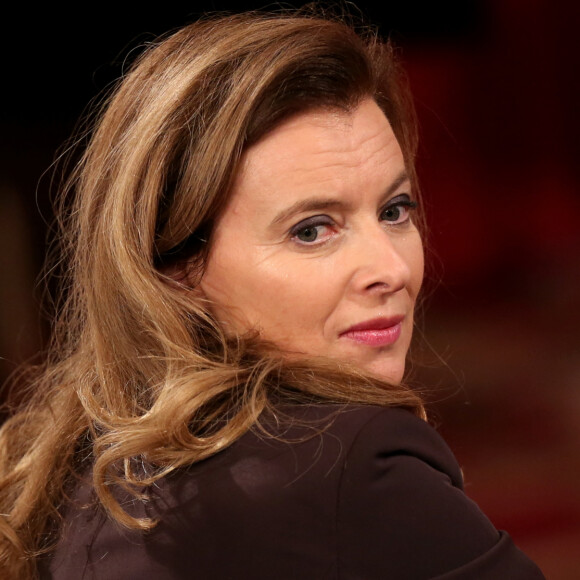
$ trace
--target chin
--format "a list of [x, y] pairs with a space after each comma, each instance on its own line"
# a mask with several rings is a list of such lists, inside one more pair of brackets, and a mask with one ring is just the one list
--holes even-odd
[[391, 360], [389, 364], [380, 363], [368, 365], [364, 365], [363, 369], [382, 380], [392, 384], [400, 384], [403, 378], [405, 370], [405, 363], [394, 363]]

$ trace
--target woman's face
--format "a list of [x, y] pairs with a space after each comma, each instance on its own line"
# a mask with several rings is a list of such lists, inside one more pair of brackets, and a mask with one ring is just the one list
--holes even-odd
[[402, 152], [386, 117], [373, 100], [366, 100], [352, 113], [317, 111], [297, 115], [275, 129], [246, 151], [227, 206], [217, 222], [201, 289], [213, 303], [214, 314], [229, 332], [241, 334], [252, 329], [287, 353], [328, 357], [348, 361], [389, 381], [401, 381], [412, 333], [414, 306], [423, 278], [423, 254], [420, 236], [412, 220], [412, 200]]

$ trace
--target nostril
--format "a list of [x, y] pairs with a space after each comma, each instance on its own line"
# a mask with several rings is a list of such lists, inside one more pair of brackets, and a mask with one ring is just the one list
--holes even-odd
[[387, 291], [389, 289], [389, 285], [385, 282], [379, 281], [371, 284], [367, 286], [367, 290], [383, 291]]

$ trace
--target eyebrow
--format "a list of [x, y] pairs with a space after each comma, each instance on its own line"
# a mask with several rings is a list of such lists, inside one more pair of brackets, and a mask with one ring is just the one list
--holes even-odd
[[[346, 204], [341, 200], [330, 198], [309, 198], [297, 202], [286, 208], [277, 214], [271, 222], [271, 226], [276, 226], [283, 222], [292, 216], [302, 212], [319, 211], [337, 207], [346, 207], [351, 204]], [[406, 170], [403, 170], [392, 183], [388, 188], [382, 197], [387, 198], [391, 196], [402, 184], [410, 179]]]

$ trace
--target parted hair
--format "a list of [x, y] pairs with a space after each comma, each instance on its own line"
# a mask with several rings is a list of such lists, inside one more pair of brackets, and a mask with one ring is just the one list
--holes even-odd
[[421, 398], [405, 384], [389, 385], [343, 363], [318, 359], [288, 360], [254, 333], [228, 337], [212, 317], [208, 302], [191, 287], [202, 276], [214, 225], [226, 201], [244, 150], [291, 116], [311, 109], [353, 110], [363, 98], [372, 98], [385, 113], [400, 144], [413, 182], [417, 138], [414, 114], [404, 77], [391, 45], [373, 31], [311, 11], [287, 13], [250, 13], [205, 17], [146, 47], [102, 107], [86, 148], [62, 192], [58, 218], [60, 247], [61, 297], [53, 324], [53, 336], [46, 362], [29, 372], [26, 402], [14, 410], [0, 432], [0, 569], [4, 578], [35, 578], [35, 560], [55, 543], [66, 498], [80, 476], [91, 476], [98, 501], [121, 525], [148, 530], [156, 522], [130, 517], [114, 498], [113, 488], [121, 485], [136, 495], [166, 473], [203, 459], [227, 447], [249, 429], [258, 428], [263, 413], [280, 413], [286, 403], [352, 403], [404, 406], [423, 416]]

